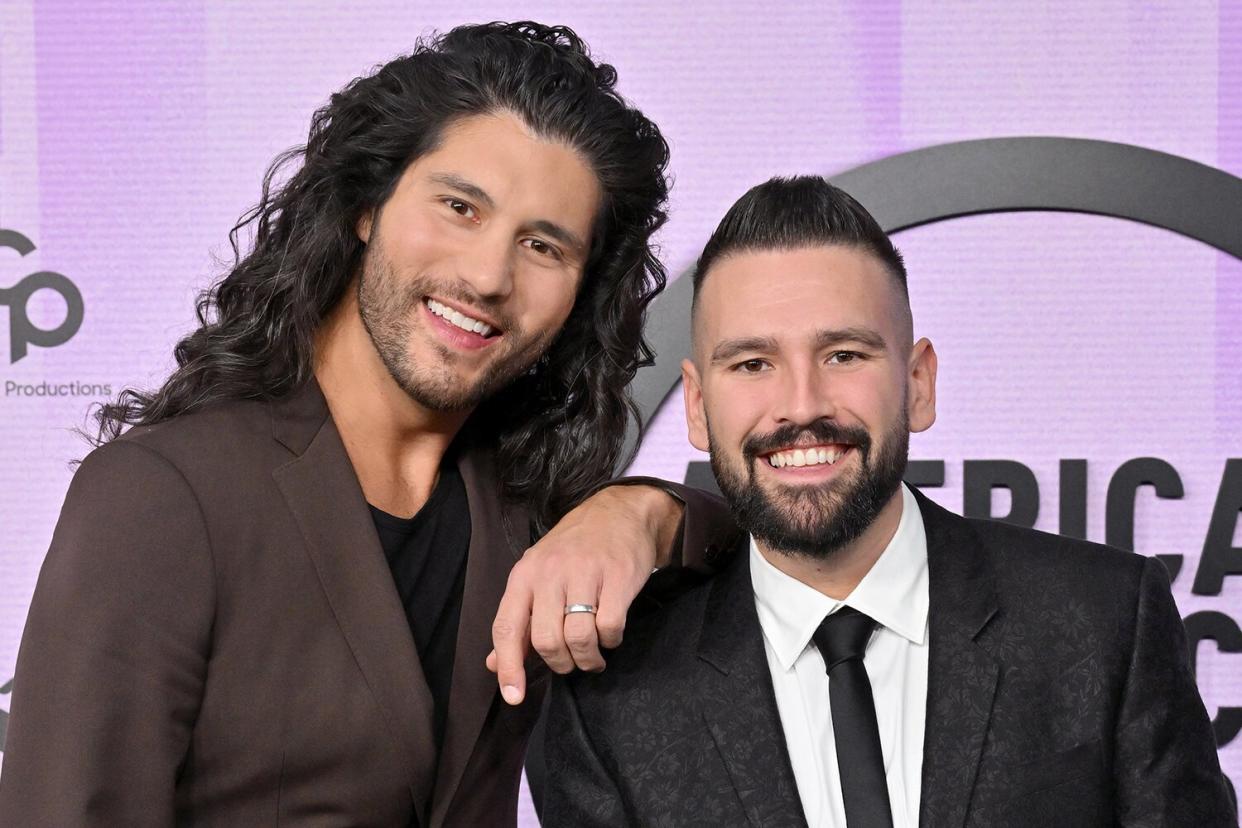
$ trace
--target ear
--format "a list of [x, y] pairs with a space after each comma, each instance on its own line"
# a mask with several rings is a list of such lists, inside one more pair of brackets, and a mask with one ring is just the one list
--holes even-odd
[[367, 209], [358, 219], [355, 226], [356, 232], [360, 240], [365, 244], [369, 243], [375, 214], [374, 209]]
[[684, 404], [689, 440], [693, 446], [703, 452], [707, 452], [709, 446], [706, 416], [704, 406], [700, 376], [694, 363], [688, 359], [683, 359], [681, 364]]
[[935, 420], [936, 384], [938, 361], [933, 345], [927, 338], [922, 338], [913, 346], [909, 363], [907, 413], [911, 432], [921, 432], [931, 427]]

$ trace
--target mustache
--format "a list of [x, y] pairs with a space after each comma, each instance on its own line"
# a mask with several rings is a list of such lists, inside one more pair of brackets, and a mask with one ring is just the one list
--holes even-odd
[[822, 418], [805, 425], [791, 423], [766, 434], [753, 435], [743, 442], [742, 451], [747, 461], [752, 462], [760, 455], [767, 454], [780, 449], [826, 443], [850, 444], [859, 448], [865, 458], [868, 454], [872, 440], [867, 431], [860, 426], [846, 426], [826, 418]]

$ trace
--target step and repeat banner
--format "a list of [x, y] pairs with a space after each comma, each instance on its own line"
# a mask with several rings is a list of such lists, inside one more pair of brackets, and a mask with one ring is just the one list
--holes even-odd
[[[75, 461], [89, 449], [78, 433], [90, 405], [132, 385], [156, 384], [172, 365], [171, 345], [193, 325], [193, 296], [222, 272], [228, 228], [258, 196], [260, 177], [275, 154], [303, 140], [311, 112], [350, 79], [411, 48], [416, 37], [464, 22], [527, 18], [573, 26], [619, 72], [621, 91], [661, 126], [673, 152], [671, 218], [659, 241], [670, 275], [685, 273], [726, 208], [750, 186], [776, 174], [821, 173], [855, 193], [885, 224], [906, 256], [917, 335], [930, 336], [940, 356], [939, 422], [912, 440], [911, 480], [952, 511], [1006, 519], [1163, 557], [1195, 648], [1198, 682], [1216, 729], [1223, 767], [1237, 785], [1242, 779], [1242, 174], [1242, 4], [897, 2], [627, 3], [369, 2], [345, 8], [328, 2], [54, 2], [7, 0], [0, 6], [0, 710], [1, 743], [18, 645], [34, 585]], [[631, 471], [710, 483], [705, 459], [687, 444], [676, 366], [687, 345], [687, 283], [676, 281], [654, 311], [650, 328], [661, 357], [635, 384], [648, 426]]]

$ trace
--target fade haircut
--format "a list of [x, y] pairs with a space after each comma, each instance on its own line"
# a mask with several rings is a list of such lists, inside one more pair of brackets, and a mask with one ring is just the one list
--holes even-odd
[[693, 307], [697, 308], [699, 294], [706, 275], [717, 260], [730, 254], [771, 250], [789, 250], [812, 246], [836, 245], [854, 248], [872, 254], [883, 263], [899, 287], [902, 298], [908, 306], [907, 276], [902, 256], [870, 213], [852, 196], [818, 176], [774, 177], [750, 189], [728, 211], [706, 244], [693, 275]]

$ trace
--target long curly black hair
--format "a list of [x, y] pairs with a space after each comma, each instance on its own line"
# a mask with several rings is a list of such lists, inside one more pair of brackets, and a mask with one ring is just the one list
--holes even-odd
[[[351, 83], [313, 115], [307, 144], [278, 156], [264, 177], [260, 200], [229, 233], [235, 260], [228, 275], [200, 296], [196, 306], [199, 327], [175, 346], [176, 369], [154, 393], [127, 388], [97, 411], [97, 445], [116, 438], [127, 426], [153, 424], [224, 400], [281, 398], [311, 381], [315, 332], [351, 283], [365, 250], [354, 229], [359, 216], [384, 204], [408, 164], [436, 147], [447, 124], [468, 115], [512, 111], [539, 135], [567, 143], [585, 157], [600, 181], [603, 198], [581, 289], [565, 326], [536, 367], [476, 409], [467, 428], [479, 439], [493, 439], [505, 496], [527, 504], [535, 517], [535, 530], [545, 530], [620, 464], [625, 428], [637, 414], [626, 389], [636, 370], [653, 356], [641, 333], [646, 307], [666, 283], [666, 273], [652, 251], [650, 237], [666, 220], [668, 146], [656, 126], [617, 94], [615, 69], [592, 61], [584, 42], [569, 28], [522, 22], [463, 26], [418, 42], [414, 51]], [[254, 239], [243, 256], [243, 235]]]

